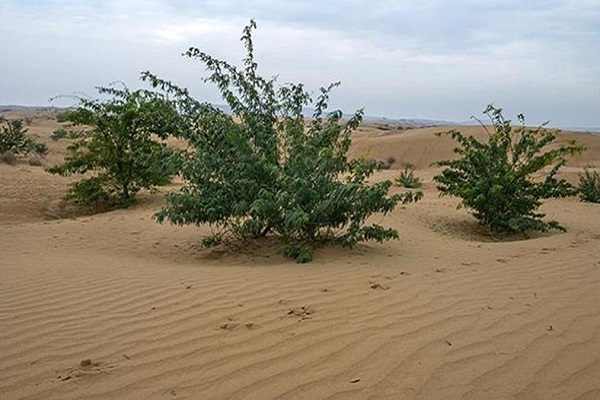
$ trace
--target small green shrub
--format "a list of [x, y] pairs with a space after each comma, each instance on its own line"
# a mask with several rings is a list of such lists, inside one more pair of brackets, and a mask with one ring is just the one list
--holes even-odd
[[400, 187], [409, 188], [418, 188], [422, 187], [422, 183], [419, 177], [414, 176], [415, 167], [412, 163], [406, 162], [408, 163], [403, 163], [404, 169], [400, 174], [395, 180], [396, 185]]
[[[76, 205], [88, 207], [94, 207], [97, 209], [109, 209], [115, 206], [115, 201], [112, 197], [114, 194], [113, 186], [109, 184], [106, 175], [102, 174], [100, 176], [92, 177], [75, 182], [67, 193], [64, 199]], [[119, 199], [118, 206], [125, 207], [132, 203], [131, 198]]]
[[584, 174], [580, 176], [579, 186], [578, 188], [579, 194], [581, 201], [596, 203], [600, 203], [600, 174], [596, 171], [591, 170], [591, 166], [584, 169]]
[[66, 129], [62, 128], [56, 130], [55, 129], [50, 137], [53, 141], [57, 141], [61, 139], [66, 138], [70, 136], [68, 131]]
[[176, 133], [180, 127], [181, 117], [165, 95], [145, 90], [130, 91], [127, 87], [120, 89], [113, 87], [98, 87], [98, 93], [111, 96], [108, 100], [80, 99], [78, 108], [59, 114], [59, 122], [69, 122], [70, 128], [65, 135], [61, 130], [55, 137], [64, 135], [74, 140], [67, 148], [68, 152], [63, 165], [47, 168], [48, 172], [65, 176], [90, 173], [94, 175], [72, 185], [66, 198], [76, 204], [86, 206], [100, 205], [109, 208], [126, 207], [134, 203], [136, 194], [142, 189], [152, 190], [161, 185], [169, 183], [172, 175], [178, 172], [179, 153], [159, 140]]
[[45, 155], [48, 150], [47, 146], [26, 135], [27, 130], [23, 125], [23, 121], [19, 119], [11, 121], [0, 118], [0, 123], [4, 123], [0, 130], [0, 153], [4, 153], [8, 151], [12, 152], [15, 156], [24, 156], [32, 152], [34, 152], [40, 155]]
[[202, 245], [207, 248], [216, 246], [222, 243], [222, 235], [213, 234], [208, 236], [207, 236], [202, 239]]
[[31, 150], [39, 155], [46, 155], [48, 152], [48, 148], [46, 144], [33, 141], [31, 145]]
[[314, 253], [311, 247], [301, 243], [293, 243], [282, 246], [281, 250], [281, 254], [288, 258], [292, 259], [299, 263], [307, 263], [313, 260]]
[[576, 194], [577, 190], [565, 180], [555, 178], [559, 170], [571, 155], [582, 152], [584, 148], [573, 141], [547, 148], [555, 141], [556, 133], [545, 128], [545, 124], [536, 128], [526, 127], [523, 115], [518, 116], [519, 125], [515, 127], [511, 126], [511, 121], [504, 118], [501, 109], [489, 105], [484, 112], [489, 117], [493, 127], [491, 133], [482, 122], [478, 120], [487, 133], [487, 140], [479, 140], [455, 130], [447, 132], [459, 145], [454, 149], [457, 159], [438, 161], [435, 165], [446, 167], [441, 174], [434, 177], [442, 194], [460, 197], [463, 203], [483, 225], [488, 226], [493, 234], [502, 233], [525, 233], [529, 231], [546, 231], [550, 229], [565, 230], [557, 221], [543, 221], [544, 214], [537, 211], [544, 199], [571, 196]]

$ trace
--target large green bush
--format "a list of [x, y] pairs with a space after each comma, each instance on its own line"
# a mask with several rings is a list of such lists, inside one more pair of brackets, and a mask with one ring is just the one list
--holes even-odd
[[109, 96], [104, 100], [80, 98], [78, 108], [59, 114], [59, 122], [69, 122], [69, 131], [65, 135], [74, 140], [67, 148], [68, 153], [63, 164], [49, 168], [49, 172], [66, 176], [74, 174], [89, 174], [89, 176], [77, 182], [71, 186], [67, 199], [81, 205], [103, 205], [110, 208], [130, 206], [134, 201], [136, 193], [143, 189], [151, 189], [169, 182], [172, 175], [177, 172], [177, 152], [160, 140], [170, 135], [175, 135], [180, 127], [181, 119], [176, 109], [163, 94], [144, 90], [131, 91], [126, 87], [98, 87], [100, 95]]
[[[349, 246], [365, 240], [381, 241], [398, 237], [398, 232], [375, 223], [367, 225], [366, 220], [374, 214], [391, 212], [397, 203], [415, 201], [417, 196], [410, 193], [388, 195], [392, 181], [384, 181], [369, 185], [366, 181], [378, 167], [378, 163], [364, 159], [348, 160], [347, 155], [351, 142], [351, 134], [361, 122], [362, 110], [357, 111], [348, 121], [343, 120], [341, 111], [326, 112], [331, 91], [337, 84], [321, 89], [314, 104], [302, 84], [289, 84], [276, 89], [274, 79], [265, 79], [258, 74], [253, 52], [252, 31], [257, 25], [252, 21], [244, 30], [242, 39], [247, 52], [242, 69], [191, 47], [185, 54], [188, 58], [199, 59], [210, 73], [206, 80], [216, 85], [231, 109], [231, 114], [192, 99], [186, 90], [178, 88], [148, 72], [142, 75], [155, 86], [169, 90], [188, 121], [188, 128], [182, 135], [194, 149], [185, 156], [180, 173], [186, 182], [180, 192], [167, 195], [166, 204], [156, 217], [160, 222], [168, 220], [176, 224], [209, 224], [217, 228], [214, 235], [204, 240], [207, 245], [219, 243], [222, 237], [228, 235], [242, 240], [274, 234], [282, 240], [282, 253], [301, 262], [311, 261], [315, 245], [328, 242]], [[305, 121], [302, 109], [312, 103], [314, 108], [313, 117]]]
[[518, 116], [519, 125], [515, 127], [511, 126], [511, 121], [504, 118], [501, 109], [490, 106], [483, 112], [489, 117], [492, 124], [492, 131], [479, 121], [487, 133], [487, 138], [483, 141], [455, 130], [448, 132], [459, 145], [453, 150], [457, 155], [457, 159], [440, 161], [436, 165], [446, 167], [440, 174], [434, 177], [442, 194], [460, 197], [463, 203], [483, 225], [487, 225], [493, 233], [525, 233], [529, 231], [546, 231], [550, 229], [565, 230], [557, 221], [543, 221], [544, 214], [538, 211], [543, 199], [570, 196], [576, 194], [577, 190], [566, 181], [556, 177], [559, 170], [573, 154], [583, 151], [583, 147], [572, 141], [560, 144], [554, 142], [556, 138], [555, 132], [545, 128], [545, 124], [536, 128], [526, 127], [523, 115]]

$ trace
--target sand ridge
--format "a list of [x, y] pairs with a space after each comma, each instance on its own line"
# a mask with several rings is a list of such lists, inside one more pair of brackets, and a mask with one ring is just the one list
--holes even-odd
[[[201, 249], [197, 244], [209, 228], [156, 225], [151, 216], [161, 205], [160, 195], [146, 196], [132, 209], [56, 221], [44, 213], [43, 194], [55, 202], [66, 183], [26, 165], [0, 167], [0, 399], [561, 399], [594, 399], [600, 394], [600, 208], [574, 198], [549, 201], [542, 210], [565, 225], [569, 232], [537, 235], [528, 240], [491, 241], [464, 210], [456, 210], [457, 199], [439, 198], [431, 181], [430, 159], [448, 151], [447, 146], [437, 150], [424, 144], [433, 133], [412, 131], [381, 136], [375, 130], [358, 134], [355, 152], [365, 143], [376, 153], [401, 157], [401, 151], [417, 156], [417, 175], [425, 179], [425, 198], [420, 204], [399, 208], [383, 220], [385, 224], [399, 229], [401, 241], [359, 246], [350, 251], [333, 248], [318, 249], [314, 263], [300, 266], [281, 257], [267, 240], [246, 252]], [[586, 162], [600, 159], [594, 151], [571, 165], [573, 177]], [[395, 177], [396, 170], [378, 172], [377, 179]]]

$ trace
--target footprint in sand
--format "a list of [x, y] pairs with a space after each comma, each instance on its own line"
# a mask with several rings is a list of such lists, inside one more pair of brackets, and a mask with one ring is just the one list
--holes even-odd
[[252, 322], [247, 322], [249, 323], [244, 323], [244, 327], [248, 330], [252, 330], [260, 328], [260, 325]]
[[105, 363], [100, 361], [94, 361], [91, 359], [84, 359], [75, 367], [69, 368], [56, 377], [60, 381], [68, 381], [73, 379], [80, 378], [91, 377], [103, 373], [107, 372], [115, 367], [114, 365]]
[[389, 285], [374, 281], [370, 281], [370, 288], [376, 290], [389, 290], [390, 288], [390, 286]]
[[287, 315], [290, 316], [298, 317], [300, 321], [312, 318], [315, 312], [313, 308], [307, 305], [305, 305], [298, 308], [293, 308], [288, 311]]
[[229, 322], [222, 323], [219, 327], [219, 329], [229, 331], [236, 329], [239, 325], [238, 323], [231, 321], [227, 321]]
[[254, 330], [260, 328], [260, 325], [256, 323], [252, 322], [240, 323], [235, 322], [233, 319], [228, 319], [228, 321], [221, 324], [219, 327], [220, 330], [231, 331], [235, 330], [238, 328], [242, 327], [242, 326], [248, 330]]

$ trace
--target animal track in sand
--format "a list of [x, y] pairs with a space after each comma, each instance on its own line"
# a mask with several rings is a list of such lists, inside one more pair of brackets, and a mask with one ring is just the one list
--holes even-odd
[[116, 366], [99, 361], [94, 361], [88, 358], [81, 361], [76, 367], [72, 367], [67, 369], [59, 374], [56, 379], [60, 381], [68, 381], [73, 379], [89, 377], [108, 372]]
[[[376, 278], [373, 280], [369, 281], [370, 288], [376, 290], [389, 290], [391, 286], [391, 284], [379, 282], [382, 280], [388, 281], [388, 282], [393, 280], [397, 277], [395, 276], [388, 276], [379, 274], [377, 275], [371, 275], [371, 278]], [[407, 275], [409, 274], [404, 271], [400, 271], [400, 275]]]
[[370, 282], [370, 288], [376, 290], [388, 290], [390, 289], [390, 285], [379, 283], [381, 282], [371, 281]]
[[312, 317], [315, 312], [313, 308], [307, 305], [303, 305], [302, 307], [289, 309], [287, 315], [290, 316], [298, 317], [300, 321], [313, 318]]
[[235, 330], [243, 326], [244, 327], [248, 330], [253, 330], [257, 329], [261, 327], [259, 324], [252, 322], [239, 323], [234, 321], [232, 318], [228, 318], [226, 322], [222, 323], [219, 327], [220, 330], [231, 331]]

